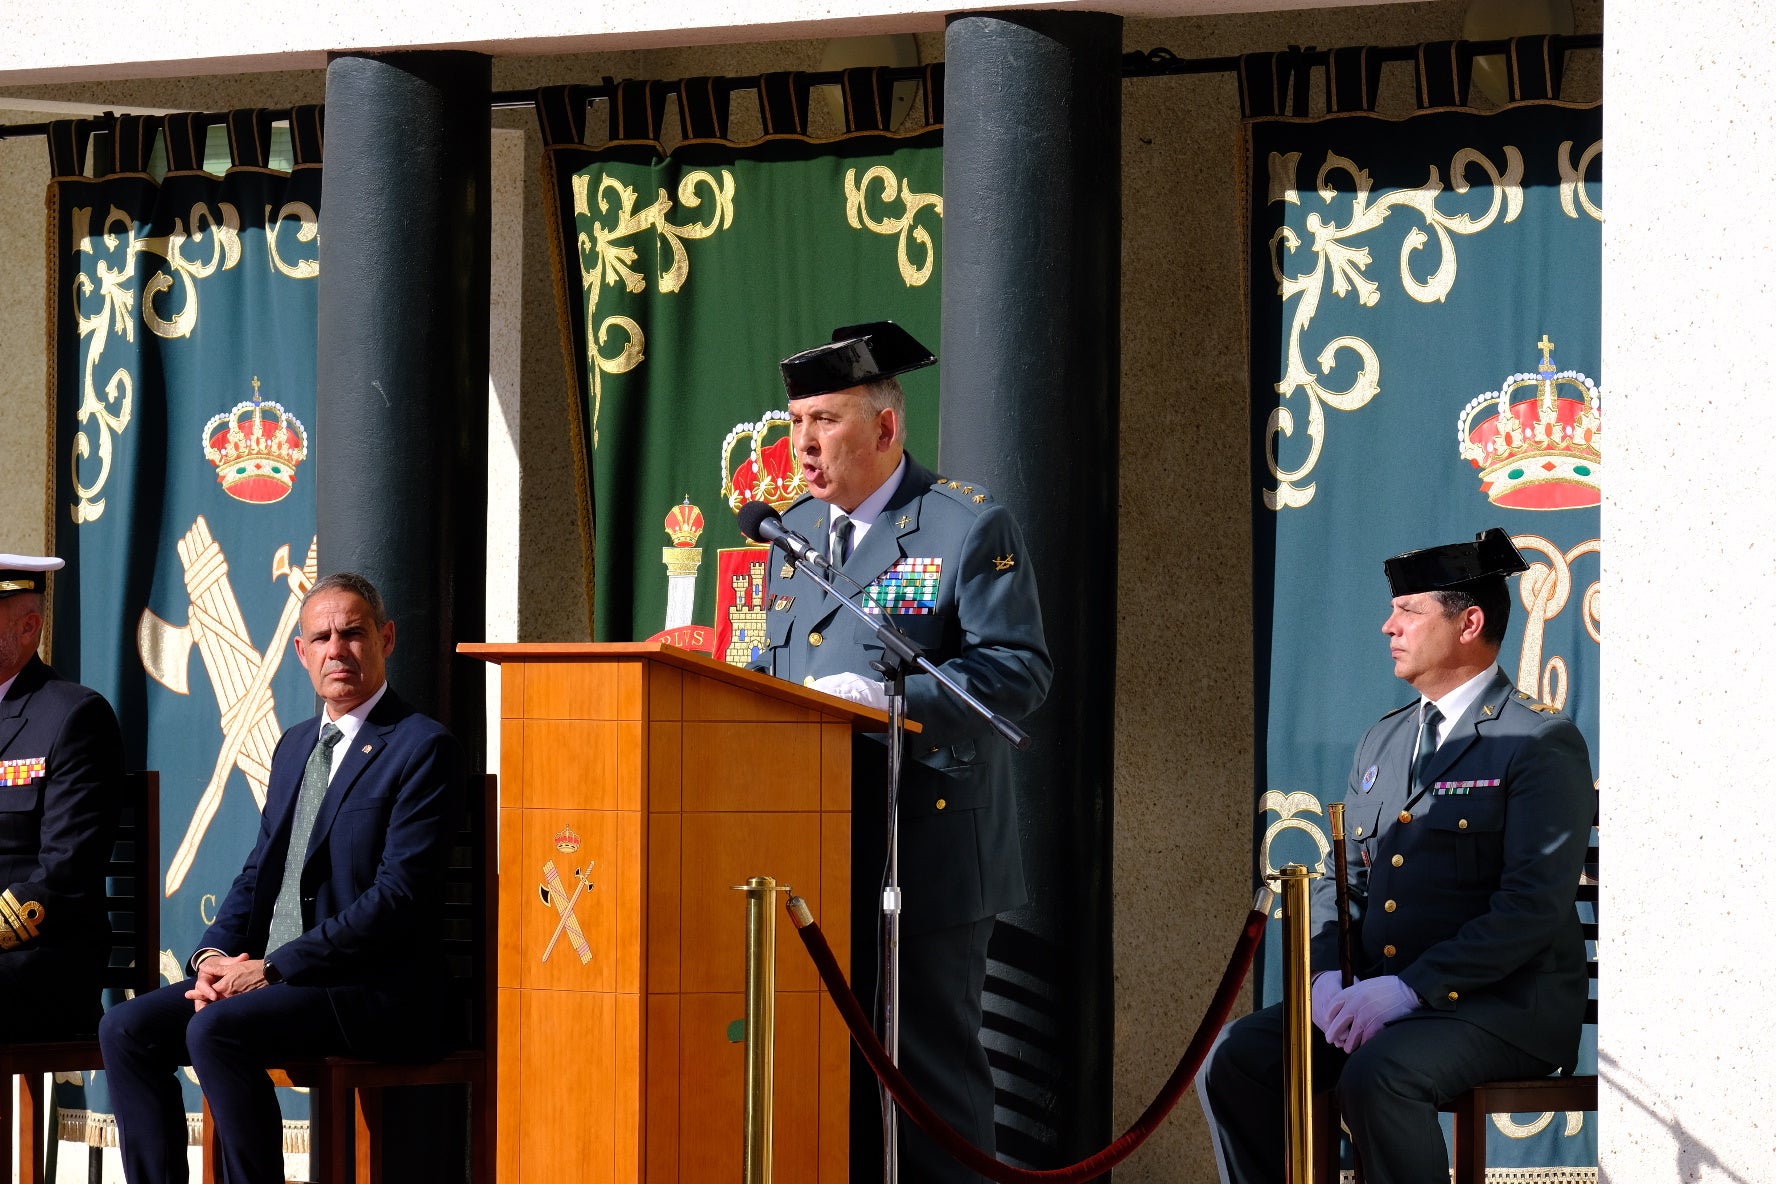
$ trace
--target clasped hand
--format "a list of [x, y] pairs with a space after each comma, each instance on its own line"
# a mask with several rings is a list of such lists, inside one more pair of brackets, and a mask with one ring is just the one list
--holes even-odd
[[235, 956], [217, 955], [209, 957], [197, 966], [194, 986], [185, 993], [185, 997], [194, 1001], [196, 1010], [201, 1010], [208, 1004], [251, 990], [266, 986], [263, 959], [251, 959], [245, 953]]
[[1397, 976], [1381, 976], [1356, 982], [1349, 988], [1340, 988], [1337, 974], [1327, 972], [1315, 977], [1312, 990], [1313, 1019], [1329, 1043], [1347, 1053], [1353, 1053], [1389, 1023], [1422, 1006], [1417, 994]]

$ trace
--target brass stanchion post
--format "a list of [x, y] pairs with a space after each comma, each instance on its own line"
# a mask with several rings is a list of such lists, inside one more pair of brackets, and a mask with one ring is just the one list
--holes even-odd
[[1283, 905], [1283, 947], [1287, 1161], [1288, 1184], [1312, 1184], [1313, 1157], [1312, 1106], [1312, 1027], [1309, 938], [1311, 909], [1308, 883], [1314, 876], [1303, 865], [1289, 864], [1281, 868], [1276, 878], [1281, 882]]
[[771, 1184], [773, 1172], [775, 1043], [776, 919], [775, 894], [792, 890], [785, 886], [780, 888], [771, 876], [755, 876], [735, 889], [746, 893], [747, 907], [746, 952], [746, 1047], [744, 1141], [744, 1184]]

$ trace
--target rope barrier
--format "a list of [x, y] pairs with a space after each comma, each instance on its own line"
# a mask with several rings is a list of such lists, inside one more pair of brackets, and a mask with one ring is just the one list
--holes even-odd
[[1249, 914], [1210, 1005], [1173, 1073], [1142, 1115], [1113, 1143], [1083, 1160], [1059, 1169], [1029, 1170], [1002, 1163], [965, 1140], [930, 1108], [886, 1053], [803, 899], [792, 896], [785, 905], [832, 1001], [838, 1009], [861, 1053], [905, 1114], [957, 1162], [999, 1184], [1081, 1184], [1109, 1172], [1141, 1145], [1168, 1115], [1195, 1076], [1232, 1008], [1237, 994], [1248, 973], [1266, 923], [1268, 908], [1256, 908]]

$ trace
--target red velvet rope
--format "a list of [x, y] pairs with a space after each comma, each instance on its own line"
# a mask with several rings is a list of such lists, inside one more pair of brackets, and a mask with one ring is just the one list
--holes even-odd
[[1031, 1171], [1003, 1163], [972, 1145], [934, 1113], [888, 1056], [838, 966], [829, 945], [801, 899], [792, 896], [786, 906], [830, 996], [843, 1017], [858, 1048], [903, 1111], [922, 1130], [960, 1164], [1001, 1184], [1081, 1184], [1111, 1171], [1147, 1139], [1171, 1111], [1195, 1075], [1231, 1011], [1251, 965], [1267, 919], [1267, 911], [1255, 908], [1248, 916], [1229, 963], [1206, 1012], [1184, 1054], [1156, 1098], [1122, 1136], [1092, 1156], [1064, 1168]]

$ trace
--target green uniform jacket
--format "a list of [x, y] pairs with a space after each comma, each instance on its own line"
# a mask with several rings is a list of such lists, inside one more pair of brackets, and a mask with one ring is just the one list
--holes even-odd
[[[1052, 678], [1033, 570], [1014, 518], [984, 490], [962, 481], [943, 481], [909, 457], [902, 483], [841, 570], [868, 590], [859, 602], [903, 605], [892, 618], [946, 674], [998, 714], [1017, 721], [1039, 707]], [[925, 673], [907, 679], [907, 714], [924, 728], [909, 738], [902, 779], [901, 862], [905, 929], [914, 932], [979, 920], [1018, 906], [1025, 901], [1015, 801], [1007, 759], [1009, 745]], [[767, 650], [758, 665], [779, 678], [802, 683], [845, 671], [878, 678], [871, 666], [882, 648], [864, 625], [778, 553], [772, 556], [768, 584]], [[786, 510], [783, 523], [824, 551], [833, 507], [806, 495]], [[880, 811], [881, 773], [874, 780], [854, 779], [854, 812]], [[857, 769], [885, 768], [885, 755], [876, 743], [863, 743]], [[875, 870], [857, 867], [859, 878]]]
[[[1456, 1015], [1538, 1057], [1570, 1069], [1575, 1060], [1588, 990], [1586, 954], [1574, 900], [1597, 805], [1586, 740], [1568, 717], [1517, 692], [1503, 672], [1495, 669], [1492, 680], [1454, 726], [1426, 768], [1423, 793], [1414, 795], [1409, 782], [1417, 735], [1417, 701], [1387, 715], [1369, 730], [1358, 747], [1345, 802], [1354, 964], [1358, 978], [1397, 974], [1433, 1010]], [[1313, 971], [1338, 969], [1335, 888], [1329, 876], [1314, 883]]]

